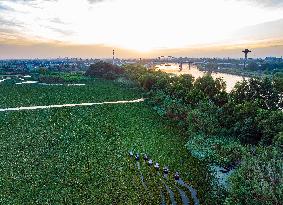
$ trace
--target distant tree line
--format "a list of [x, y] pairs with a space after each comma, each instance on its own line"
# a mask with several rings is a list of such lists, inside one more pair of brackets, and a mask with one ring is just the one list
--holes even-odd
[[[221, 72], [230, 73], [249, 75], [249, 76], [255, 74], [261, 73], [262, 74], [271, 75], [283, 73], [283, 61], [274, 61], [276, 62], [261, 60], [248, 60], [246, 67], [244, 67], [243, 62], [239, 61], [233, 60], [222, 61], [217, 59], [207, 59], [208, 62], [204, 65], [198, 65], [199, 70], [210, 71]], [[230, 62], [226, 65], [225, 62]]]

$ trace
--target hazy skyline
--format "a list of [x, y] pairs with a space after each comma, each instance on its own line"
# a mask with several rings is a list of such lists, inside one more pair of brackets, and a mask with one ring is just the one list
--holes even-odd
[[60, 56], [79, 57], [110, 57], [112, 48], [116, 48], [118, 57], [145, 57], [163, 55], [202, 57], [242, 57], [241, 49], [247, 47], [254, 50], [250, 57], [283, 56], [283, 0], [173, 0], [35, 0], [0, 0], [0, 58], [47, 58]]

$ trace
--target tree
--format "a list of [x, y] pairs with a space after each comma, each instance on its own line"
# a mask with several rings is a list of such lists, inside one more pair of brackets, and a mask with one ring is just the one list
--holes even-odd
[[245, 103], [236, 105], [233, 118], [235, 123], [231, 128], [230, 131], [231, 131], [231, 135], [238, 139], [243, 143], [256, 144], [260, 141], [262, 137], [262, 133], [259, 128], [256, 119], [257, 113], [259, 108], [257, 104], [254, 102], [243, 102]]
[[211, 75], [207, 74], [202, 77], [197, 79], [194, 84], [194, 89], [195, 89], [201, 92], [211, 100], [217, 105], [222, 105], [226, 103], [227, 101], [227, 94], [225, 90], [226, 90], [226, 84], [222, 78], [218, 78], [214, 80]]
[[280, 73], [276, 73], [273, 78], [274, 83], [274, 87], [281, 93], [283, 93], [283, 74], [281, 71]]
[[260, 107], [264, 109], [276, 110], [276, 109], [280, 108], [280, 93], [276, 88], [274, 83], [270, 78], [266, 77], [261, 79], [259, 78], [252, 78], [247, 81], [246, 80], [237, 83], [231, 93], [231, 97], [234, 102], [234, 103], [239, 104], [245, 102], [243, 101], [253, 102], [257, 102]]
[[115, 65], [101, 61], [100, 61], [96, 63], [91, 65], [87, 71], [86, 71], [85, 75], [91, 77], [99, 77], [107, 79], [113, 79], [118, 78], [116, 77], [120, 75], [125, 71], [119, 67]]
[[193, 89], [194, 83], [194, 77], [191, 75], [185, 74], [187, 75], [182, 75], [178, 77], [172, 78], [173, 79], [171, 83], [172, 83], [171, 90], [171, 94], [178, 98], [184, 99], [184, 98], [189, 91]]
[[246, 66], [247, 71], [248, 70], [253, 71], [257, 71], [259, 68], [258, 64], [256, 62], [252, 62], [250, 63]]
[[249, 154], [247, 155], [240, 166], [230, 178], [231, 187], [230, 188], [229, 195], [226, 199], [224, 205], [241, 205], [245, 204], [254, 205], [277, 205], [282, 204], [283, 198], [283, 174], [283, 165], [283, 156], [281, 151], [275, 147], [271, 147], [265, 148], [260, 147], [255, 150], [255, 155]]
[[39, 70], [39, 74], [42, 75], [47, 75], [48, 73], [48, 69], [44, 67], [40, 67]]
[[261, 144], [266, 145], [271, 145], [273, 141], [274, 143], [275, 138], [278, 133], [283, 131], [283, 113], [281, 110], [277, 111], [270, 111], [259, 109], [256, 118], [256, 124], [258, 125], [259, 129], [261, 132], [262, 133]]

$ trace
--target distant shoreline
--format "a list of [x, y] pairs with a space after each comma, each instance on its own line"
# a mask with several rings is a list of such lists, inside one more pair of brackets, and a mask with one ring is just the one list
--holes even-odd
[[211, 70], [203, 68], [196, 66], [199, 70], [204, 72], [221, 73], [235, 75], [245, 77], [251, 78], [253, 77], [257, 77], [272, 76], [269, 74], [264, 74], [260, 72], [254, 72], [248, 71], [244, 72], [241, 70], [237, 71], [239, 70], [232, 70], [228, 69], [230, 70], [223, 69], [215, 70]]

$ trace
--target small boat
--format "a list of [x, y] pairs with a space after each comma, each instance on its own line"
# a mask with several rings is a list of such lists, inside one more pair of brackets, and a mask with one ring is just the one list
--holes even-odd
[[171, 64], [165, 64], [165, 66], [171, 66]]

